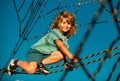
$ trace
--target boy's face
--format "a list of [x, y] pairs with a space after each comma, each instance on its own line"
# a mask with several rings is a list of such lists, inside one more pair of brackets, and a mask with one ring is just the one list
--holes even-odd
[[63, 18], [63, 19], [59, 24], [59, 29], [64, 33], [68, 32], [71, 28], [71, 23], [68, 18]]

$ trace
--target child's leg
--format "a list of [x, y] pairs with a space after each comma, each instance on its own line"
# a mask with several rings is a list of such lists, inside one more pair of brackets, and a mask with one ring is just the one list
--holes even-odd
[[36, 72], [38, 64], [36, 63], [38, 62], [28, 62], [30, 63], [19, 60], [12, 59], [9, 64], [7, 70], [8, 68], [8, 73], [11, 77], [14, 73], [14, 71], [18, 66], [25, 70], [27, 73], [32, 74]]
[[52, 53], [51, 56], [48, 57], [44, 59], [43, 60], [42, 62], [44, 65], [51, 64], [61, 61], [63, 58], [63, 56], [61, 52], [57, 51], [56, 51]]
[[36, 63], [38, 62], [33, 62], [27, 63], [29, 62], [21, 61], [19, 60], [17, 63], [17, 65], [26, 71], [27, 73], [32, 74], [36, 72], [38, 64]]

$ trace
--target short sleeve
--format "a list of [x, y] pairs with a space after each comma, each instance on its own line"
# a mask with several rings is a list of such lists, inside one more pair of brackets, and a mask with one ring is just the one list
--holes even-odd
[[56, 29], [55, 29], [51, 32], [50, 36], [53, 40], [62, 39], [62, 34]]
[[51, 35], [52, 40], [57, 40], [58, 39], [62, 40], [65, 45], [67, 46], [68, 45], [67, 41], [68, 43], [68, 39], [64, 36], [62, 35], [58, 29], [54, 29], [52, 33], [52, 37]]

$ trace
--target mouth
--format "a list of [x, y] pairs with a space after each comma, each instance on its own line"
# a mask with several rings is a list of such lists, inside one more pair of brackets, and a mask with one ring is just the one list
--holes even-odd
[[63, 27], [63, 31], [66, 32], [70, 29], [64, 28]]

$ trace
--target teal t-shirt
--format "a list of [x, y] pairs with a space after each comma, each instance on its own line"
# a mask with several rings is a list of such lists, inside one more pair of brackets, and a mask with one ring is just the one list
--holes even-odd
[[51, 54], [51, 52], [58, 50], [58, 48], [54, 41], [58, 39], [62, 40], [64, 44], [64, 45], [68, 47], [68, 41], [67, 37], [66, 37], [63, 35], [62, 34], [58, 29], [54, 29], [52, 30], [38, 41], [38, 42], [34, 44], [31, 48], [39, 51], [44, 54]]

